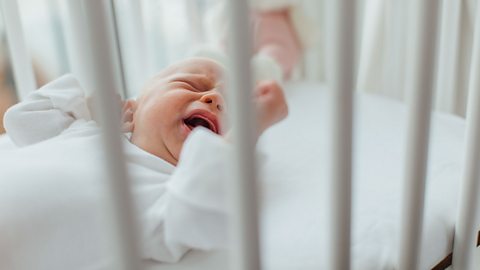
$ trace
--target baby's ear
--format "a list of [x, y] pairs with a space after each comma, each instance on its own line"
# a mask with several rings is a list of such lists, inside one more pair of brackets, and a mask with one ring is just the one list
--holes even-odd
[[125, 132], [133, 132], [134, 126], [134, 114], [137, 107], [137, 102], [134, 100], [129, 100], [125, 101], [122, 108], [122, 131]]

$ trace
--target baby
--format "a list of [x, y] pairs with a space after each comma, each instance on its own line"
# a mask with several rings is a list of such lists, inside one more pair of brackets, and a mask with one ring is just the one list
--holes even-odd
[[[195, 58], [171, 66], [150, 80], [138, 100], [128, 100], [123, 107], [123, 131], [132, 133], [130, 141], [142, 149], [163, 159], [174, 165], [178, 162], [182, 146], [189, 133], [197, 126], [202, 126], [219, 135], [225, 136], [228, 130], [226, 126], [228, 115], [225, 100], [225, 83], [223, 79], [223, 68], [214, 61], [203, 58]], [[258, 113], [257, 117], [258, 125], [257, 135], [259, 135], [270, 126], [286, 117], [288, 111], [282, 90], [276, 82], [272, 81], [258, 83], [254, 95], [254, 103]]]
[[[123, 102], [123, 131], [132, 136], [124, 136], [124, 150], [138, 216], [141, 221], [141, 237], [142, 257], [163, 262], [176, 262], [191, 248], [207, 250], [226, 247], [228, 206], [225, 185], [231, 174], [227, 157], [231, 154], [232, 148], [228, 140], [228, 107], [225, 101], [225, 86], [222, 67], [214, 61], [203, 58], [194, 58], [172, 65], [151, 79], [146, 85], [138, 98]], [[29, 95], [27, 99], [9, 109], [4, 118], [7, 133], [18, 146], [24, 146], [17, 150], [24, 164], [31, 164], [28, 171], [15, 171], [9, 175], [23, 176], [51, 171], [52, 175], [34, 181], [45, 181], [41, 190], [55, 190], [54, 185], [72, 182], [76, 189], [65, 195], [61, 192], [48, 193], [45, 198], [35, 199], [35, 209], [42, 209], [42, 213], [35, 213], [44, 220], [58, 220], [55, 226], [62, 229], [37, 226], [34, 219], [30, 219], [31, 226], [15, 226], [5, 231], [6, 235], [44, 235], [51, 240], [40, 243], [23, 243], [32, 250], [39, 246], [38, 254], [44, 255], [29, 259], [41, 269], [45, 262], [57, 263], [62, 255], [48, 250], [75, 250], [63, 258], [94, 264], [103, 257], [100, 241], [104, 234], [100, 232], [94, 213], [102, 215], [99, 211], [82, 205], [96, 205], [103, 195], [86, 186], [102, 182], [102, 155], [100, 133], [89, 109], [82, 88], [70, 74], [54, 81]], [[257, 113], [257, 136], [261, 135], [264, 131], [287, 116], [288, 110], [282, 90], [275, 81], [259, 82], [254, 91], [253, 100]], [[57, 219], [58, 211], [77, 214], [68, 219]], [[8, 175], [10, 166], [6, 163], [2, 170]], [[47, 269], [60, 269], [49, 264]], [[17, 237], [27, 242], [29, 237]], [[54, 180], [61, 176], [68, 179]], [[63, 201], [60, 205], [51, 202]], [[63, 240], [66, 233], [69, 241]]]

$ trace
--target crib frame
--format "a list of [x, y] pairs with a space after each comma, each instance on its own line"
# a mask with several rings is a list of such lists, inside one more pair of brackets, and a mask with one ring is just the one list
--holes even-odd
[[[96, 107], [101, 113], [98, 120], [102, 125], [106, 158], [106, 165], [109, 169], [110, 204], [113, 233], [111, 238], [116, 250], [118, 269], [142, 269], [138, 254], [137, 222], [134, 217], [127, 172], [123, 156], [118, 115], [111, 97], [114, 89], [123, 89], [126, 81], [124, 72], [118, 67], [122, 66], [121, 51], [117, 43], [119, 35], [115, 19], [114, 0], [84, 0], [67, 2], [70, 12], [70, 28], [79, 35], [69, 37], [70, 55], [73, 70], [83, 81], [92, 83], [86, 89], [110, 89], [110, 91], [95, 91], [91, 93], [97, 101]], [[429, 139], [431, 107], [435, 76], [435, 52], [439, 1], [433, 0], [411, 1], [410, 8], [413, 18], [409, 27], [413, 34], [408, 47], [408, 77], [406, 89], [411, 96], [410, 101], [408, 139], [406, 159], [401, 244], [398, 264], [400, 269], [418, 269], [418, 260], [420, 253]], [[332, 148], [332, 178], [334, 199], [331, 220], [334, 230], [329, 241], [332, 251], [329, 269], [351, 269], [350, 255], [353, 115], [353, 93], [355, 82], [355, 25], [356, 1], [348, 0], [327, 1], [326, 16], [328, 22], [327, 47], [331, 69], [328, 76], [333, 105]], [[250, 197], [256, 190], [257, 175], [254, 154], [254, 139], [250, 131], [254, 123], [248, 91], [240, 90], [253, 88], [248, 61], [251, 55], [250, 36], [248, 28], [248, 4], [246, 0], [229, 0], [229, 13], [234, 33], [231, 37], [231, 89], [229, 94], [236, 103], [232, 106], [233, 120], [239, 127], [234, 135], [236, 154], [234, 160], [235, 168], [232, 186], [234, 218], [231, 231], [232, 247], [230, 269], [247, 270], [261, 270], [259, 250], [257, 197]], [[476, 246], [480, 243], [480, 233], [476, 242], [475, 216], [480, 204], [480, 171], [476, 165], [480, 163], [480, 78], [480, 17], [480, 1], [477, 5], [472, 61], [470, 71], [468, 112], [463, 174], [458, 216], [456, 224], [453, 255], [437, 266], [441, 270], [451, 259], [455, 270], [473, 269], [473, 258]], [[4, 18], [18, 95], [20, 99], [36, 88], [33, 70], [25, 42], [16, 0], [0, 0]], [[133, 27], [141, 46], [143, 37], [139, 4], [129, 3], [134, 11], [128, 19], [134, 22]], [[445, 59], [451, 55], [439, 55], [439, 59]]]

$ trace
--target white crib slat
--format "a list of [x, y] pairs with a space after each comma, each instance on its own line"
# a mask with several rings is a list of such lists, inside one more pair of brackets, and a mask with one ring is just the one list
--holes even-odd
[[399, 269], [408, 270], [418, 269], [418, 261], [420, 250], [422, 231], [427, 163], [428, 157], [428, 146], [430, 126], [430, 120], [434, 74], [435, 44], [438, 9], [438, 0], [427, 0], [423, 1], [410, 1], [410, 12], [413, 16], [408, 28], [412, 35], [407, 48], [407, 54], [406, 93], [410, 95], [410, 105], [405, 177], [405, 185], [403, 190], [402, 229], [399, 262]]
[[29, 93], [37, 88], [34, 73], [31, 57], [26, 45], [25, 38], [21, 21], [17, 0], [0, 0], [7, 38], [8, 47], [10, 56], [10, 61], [13, 68], [13, 73], [17, 94], [20, 100], [23, 100]]
[[86, 30], [87, 36], [91, 43], [90, 52], [86, 57], [90, 57], [90, 71], [89, 78], [95, 88], [94, 95], [97, 109], [100, 113], [98, 119], [102, 127], [102, 134], [106, 157], [106, 167], [108, 171], [108, 182], [111, 214], [112, 244], [111, 248], [114, 252], [114, 262], [119, 264], [112, 269], [130, 270], [142, 268], [139, 259], [137, 229], [133, 205], [126, 168], [121, 138], [119, 105], [116, 101], [115, 95], [118, 94], [119, 84], [115, 71], [115, 65], [119, 62], [115, 60], [114, 28], [112, 24], [111, 3], [106, 0], [84, 0], [83, 5], [85, 14]]
[[252, 80], [250, 71], [251, 41], [249, 26], [249, 20], [248, 5], [246, 0], [229, 0], [229, 16], [231, 20], [230, 52], [231, 57], [230, 82], [230, 104], [234, 127], [235, 163], [234, 180], [231, 185], [232, 205], [231, 235], [232, 247], [230, 262], [231, 269], [246, 270], [260, 270], [259, 246], [258, 241], [258, 217], [256, 188], [257, 180], [254, 153], [255, 142], [254, 125], [251, 100], [252, 94]]
[[480, 169], [479, 171], [480, 158], [480, 75], [480, 1], [477, 5], [473, 48], [473, 52], [470, 72], [469, 89], [469, 101], [467, 119], [467, 133], [464, 162], [463, 178], [458, 209], [459, 209], [455, 229], [455, 235], [453, 257], [453, 265], [454, 269], [474, 270], [474, 257], [476, 234], [476, 230], [479, 224], [475, 224], [476, 218], [475, 214], [478, 213], [480, 205]]
[[355, 24], [356, 20], [355, 1], [341, 0], [337, 1], [328, 1], [326, 11], [328, 35], [328, 65], [330, 69], [328, 76], [328, 81], [333, 99], [332, 110], [333, 123], [332, 144], [332, 198], [331, 235], [330, 244], [332, 255], [329, 269], [350, 269], [351, 215], [352, 156], [353, 120], [353, 93], [355, 82], [354, 77], [355, 57]]

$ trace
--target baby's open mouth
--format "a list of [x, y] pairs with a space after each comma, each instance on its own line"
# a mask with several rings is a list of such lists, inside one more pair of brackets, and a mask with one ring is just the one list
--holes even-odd
[[191, 130], [192, 130], [197, 127], [201, 126], [208, 129], [217, 134], [219, 134], [219, 130], [216, 118], [215, 117], [200, 113], [194, 113], [183, 120], [184, 124]]

